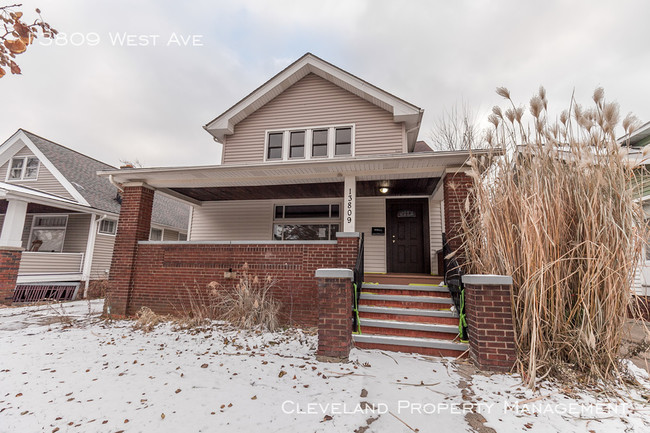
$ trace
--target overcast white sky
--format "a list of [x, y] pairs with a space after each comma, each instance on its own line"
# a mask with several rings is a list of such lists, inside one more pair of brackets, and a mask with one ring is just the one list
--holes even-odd
[[[608, 100], [618, 100], [623, 115], [631, 111], [644, 121], [650, 120], [650, 25], [650, 1], [493, 1], [321, 0], [226, 1], [22, 0], [26, 17], [33, 17], [33, 8], [40, 7], [46, 20], [62, 33], [58, 45], [35, 45], [18, 58], [24, 75], [0, 78], [0, 142], [6, 139], [20, 127], [117, 166], [120, 160], [138, 160], [146, 166], [214, 164], [218, 161], [219, 148], [201, 127], [306, 52], [310, 52], [426, 110], [419, 138], [426, 140], [434, 121], [445, 109], [463, 101], [472, 105], [482, 119], [493, 105], [503, 103], [493, 90], [498, 86], [508, 86], [515, 99], [525, 104], [541, 83], [546, 87], [551, 107], [566, 108], [574, 87], [579, 101], [587, 104], [595, 87], [604, 86]], [[159, 36], [147, 39], [149, 46], [124, 46], [114, 41], [115, 35]], [[196, 35], [197, 46], [180, 46], [169, 38]]]

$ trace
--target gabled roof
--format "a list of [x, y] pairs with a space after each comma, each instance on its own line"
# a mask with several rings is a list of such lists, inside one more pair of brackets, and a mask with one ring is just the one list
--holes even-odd
[[223, 137], [234, 133], [236, 125], [311, 72], [391, 113], [395, 122], [405, 122], [409, 152], [413, 151], [421, 121], [423, 110], [327, 62], [311, 53], [307, 53], [238, 102], [222, 114], [203, 127], [219, 141], [223, 142]]
[[[116, 170], [114, 167], [20, 128], [12, 137], [20, 136], [22, 140], [48, 168], [76, 200], [79, 204], [113, 214], [120, 214], [120, 204], [117, 199], [118, 189], [106, 178], [97, 176], [97, 171]], [[188, 206], [163, 194], [155, 194], [152, 222], [162, 225], [182, 229], [187, 229], [189, 217], [189, 210]], [[6, 141], [2, 150], [9, 151], [9, 148], [4, 148]]]

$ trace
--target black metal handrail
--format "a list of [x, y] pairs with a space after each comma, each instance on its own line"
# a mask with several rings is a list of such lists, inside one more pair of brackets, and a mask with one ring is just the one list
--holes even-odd
[[452, 300], [460, 318], [459, 331], [462, 340], [467, 340], [467, 327], [464, 318], [465, 311], [464, 300], [464, 290], [462, 282], [463, 271], [457, 259], [453, 256], [449, 257], [452, 251], [443, 233], [443, 260], [444, 266], [443, 271], [444, 279], [450, 293]]
[[358, 307], [364, 276], [364, 233], [360, 233], [358, 253], [353, 273], [353, 303], [352, 314], [353, 318], [352, 323], [354, 332], [359, 332], [359, 326]]

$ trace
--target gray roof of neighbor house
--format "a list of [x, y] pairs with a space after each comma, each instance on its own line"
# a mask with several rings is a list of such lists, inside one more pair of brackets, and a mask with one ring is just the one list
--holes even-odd
[[[97, 176], [98, 171], [113, 170], [117, 168], [65, 147], [25, 130], [21, 129], [46, 157], [74, 187], [93, 208], [113, 213], [120, 213], [120, 204], [117, 200], [118, 189], [106, 178]], [[168, 196], [157, 192], [154, 199], [152, 222], [185, 230], [188, 226], [189, 216], [189, 206]]]

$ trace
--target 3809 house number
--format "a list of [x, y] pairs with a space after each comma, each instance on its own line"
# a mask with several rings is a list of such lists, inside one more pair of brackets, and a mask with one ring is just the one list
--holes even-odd
[[348, 223], [352, 223], [353, 217], [353, 197], [352, 188], [349, 188], [349, 190], [346, 199], [346, 219]]

